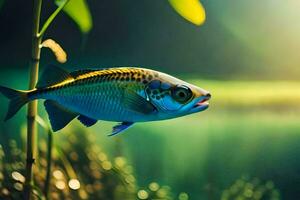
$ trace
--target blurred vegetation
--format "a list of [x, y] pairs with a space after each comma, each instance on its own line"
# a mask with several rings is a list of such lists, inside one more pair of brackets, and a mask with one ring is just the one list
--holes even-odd
[[[74, 126], [66, 130], [58, 137], [53, 150], [53, 159], [52, 163], [49, 199], [58, 200], [63, 199], [67, 200], [76, 199], [132, 200], [136, 199], [151, 200], [189, 200], [190, 198], [188, 194], [184, 192], [177, 194], [173, 192], [169, 186], [161, 186], [156, 182], [150, 182], [146, 188], [139, 187], [137, 183], [133, 166], [129, 164], [126, 158], [122, 156], [115, 156], [111, 158], [100, 147], [96, 142], [95, 134]], [[0, 146], [0, 198], [4, 200], [19, 200], [23, 199], [23, 192], [25, 177], [23, 176], [25, 155], [19, 144], [14, 140], [9, 140], [8, 146]], [[248, 176], [242, 176], [226, 189], [221, 192], [220, 200], [280, 200], [280, 192], [275, 187], [273, 181], [264, 182], [257, 178], [250, 179]], [[39, 145], [38, 158], [35, 163], [34, 174], [34, 199], [45, 199], [43, 192], [47, 170], [47, 141], [41, 137]], [[210, 191], [206, 190], [209, 196]]]
[[275, 200], [280, 200], [280, 194], [278, 190], [274, 187], [274, 183], [271, 181], [267, 181], [266, 183], [262, 183], [261, 179], [255, 178], [251, 179], [247, 176], [243, 176], [242, 178], [236, 180], [234, 184], [230, 186], [230, 187], [222, 192], [221, 200], [268, 200], [266, 199]]
[[[120, 156], [115, 157], [110, 160], [107, 155], [95, 142], [95, 135], [84, 131], [83, 129], [69, 129], [58, 139], [61, 140], [60, 145], [55, 145], [52, 163], [50, 191], [49, 199], [57, 200], [64, 199], [98, 199], [120, 200], [143, 199], [162, 199], [167, 200], [176, 199], [169, 186], [161, 186], [155, 182], [150, 183], [147, 188], [142, 188], [138, 187], [134, 173], [133, 167], [129, 165], [124, 157]], [[24, 163], [25, 159], [25, 153], [18, 146], [16, 140], [10, 140], [7, 147], [0, 146], [0, 195], [1, 199], [23, 199], [23, 193], [25, 178], [23, 174], [25, 169]], [[41, 139], [39, 145], [38, 156], [35, 163], [34, 174], [34, 184], [33, 188], [36, 199], [44, 199], [43, 188], [45, 188], [45, 179], [47, 171], [47, 144], [45, 140]], [[187, 193], [180, 193], [178, 197], [181, 200], [188, 200]]]
[[[82, 33], [86, 34], [92, 29], [93, 23], [93, 22], [89, 7], [86, 0], [55, 0], [55, 2], [58, 6], [62, 4], [65, 1], [69, 1], [63, 9], [64, 12], [67, 13], [70, 18], [73, 19], [76, 24], [77, 24], [79, 28]], [[80, 11], [80, 12], [77, 11], [81, 10]]]

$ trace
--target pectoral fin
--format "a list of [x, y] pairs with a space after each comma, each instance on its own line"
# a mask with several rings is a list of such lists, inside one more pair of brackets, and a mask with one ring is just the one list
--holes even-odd
[[79, 117], [77, 119], [83, 124], [87, 127], [89, 127], [93, 125], [98, 121], [96, 120], [83, 115], [79, 115]]
[[76, 117], [78, 116], [78, 114], [71, 111], [61, 106], [61, 105], [54, 101], [50, 100], [46, 100], [44, 103], [44, 105], [48, 114], [50, 120], [51, 126], [54, 132], [59, 130], [63, 128], [71, 121]]
[[129, 89], [125, 89], [127, 90], [124, 90], [123, 100], [124, 104], [127, 108], [136, 112], [137, 112], [145, 114], [149, 114], [156, 111], [156, 107], [149, 101], [138, 94], [136, 92]]
[[132, 126], [134, 123], [132, 122], [123, 122], [113, 127], [112, 133], [107, 136], [112, 136], [118, 134]]

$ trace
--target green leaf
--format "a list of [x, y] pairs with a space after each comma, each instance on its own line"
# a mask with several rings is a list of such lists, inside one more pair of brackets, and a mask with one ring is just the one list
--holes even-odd
[[[78, 26], [82, 33], [88, 33], [91, 29], [93, 25], [92, 22], [92, 17], [86, 0], [69, 0], [69, 1], [65, 6], [63, 9], [64, 12], [71, 17]], [[61, 5], [65, 0], [55, 0], [56, 5]]]
[[187, 20], [195, 24], [196, 25], [202, 25], [205, 21], [206, 16], [204, 7], [202, 5], [199, 0], [169, 0], [169, 2], [178, 14], [180, 15]]

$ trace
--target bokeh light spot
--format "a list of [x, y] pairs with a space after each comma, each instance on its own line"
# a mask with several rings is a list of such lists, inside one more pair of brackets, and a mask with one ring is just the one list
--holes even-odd
[[9, 190], [7, 188], [3, 188], [1, 192], [2, 194], [6, 196], [10, 194]]
[[19, 181], [23, 183], [25, 182], [25, 177], [20, 173], [16, 171], [12, 172], [12, 178], [17, 181]]
[[63, 174], [60, 170], [56, 170], [53, 172], [53, 176], [57, 179], [63, 179], [64, 175]]
[[155, 182], [153, 182], [149, 184], [149, 189], [152, 191], [157, 191], [159, 188], [159, 184]]
[[144, 190], [140, 190], [140, 192], [139, 190], [137, 194], [139, 199], [147, 199], [149, 195], [148, 196], [148, 192]]
[[183, 192], [181, 193], [180, 193], [178, 197], [179, 199], [180, 200], [188, 200], [189, 198], [188, 194]]
[[107, 157], [105, 153], [100, 153], [98, 156], [99, 160], [102, 161], [106, 161], [107, 159]]
[[17, 182], [18, 183], [14, 183], [14, 188], [19, 191], [22, 191], [23, 189], [23, 185], [21, 183]]
[[250, 198], [252, 197], [253, 193], [254, 192], [250, 189], [246, 189], [244, 192], [245, 197]]
[[76, 179], [72, 179], [70, 180], [69, 180], [68, 184], [70, 188], [74, 190], [78, 190], [80, 187], [80, 182]]
[[157, 195], [159, 198], [163, 198], [167, 195], [167, 191], [164, 189], [162, 188], [157, 191]]
[[115, 164], [119, 167], [121, 168], [125, 166], [126, 163], [124, 158], [122, 157], [118, 157], [116, 158], [115, 159]]
[[104, 161], [102, 164], [103, 169], [108, 170], [109, 170], [113, 167], [112, 166], [111, 162], [107, 161]]
[[56, 188], [60, 190], [64, 190], [66, 186], [65, 182], [61, 180], [57, 181], [55, 184]]

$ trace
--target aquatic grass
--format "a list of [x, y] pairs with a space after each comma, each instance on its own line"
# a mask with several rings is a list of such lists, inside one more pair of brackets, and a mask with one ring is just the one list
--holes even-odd
[[[51, 169], [51, 179], [48, 197], [40, 189], [46, 187], [45, 178], [48, 170], [47, 155], [47, 137], [40, 137], [41, 144], [38, 149], [40, 157], [39, 162], [40, 168], [33, 170], [35, 186], [32, 187], [33, 193], [33, 198], [42, 199], [106, 199], [115, 200], [152, 199], [177, 199], [168, 186], [161, 186], [156, 182], [152, 182], [144, 188], [138, 187], [133, 167], [130, 165], [125, 157], [119, 156], [110, 158], [95, 141], [95, 137], [94, 133], [89, 133], [75, 126], [66, 130], [64, 135], [55, 135], [57, 141], [66, 140], [71, 145], [62, 145], [54, 144], [54, 150], [52, 159], [53, 165]], [[24, 167], [21, 162], [25, 159], [25, 155], [14, 140], [10, 140], [9, 152], [5, 153], [0, 147], [0, 198], [5, 200], [8, 199], [23, 199], [24, 183], [25, 179], [24, 174]]]
[[[30, 200], [32, 194], [31, 185], [33, 185], [32, 169], [33, 165], [36, 148], [36, 134], [37, 134], [35, 118], [37, 114], [37, 101], [33, 101], [28, 104], [27, 115], [27, 146], [26, 150], [27, 154], [26, 163], [26, 170], [25, 174], [26, 180], [24, 193], [25, 193], [24, 200]], [[38, 75], [40, 55], [40, 46], [42, 39], [41, 37], [38, 37], [40, 21], [41, 8], [42, 4], [42, 0], [35, 0], [33, 10], [33, 17], [32, 40], [32, 56], [30, 68], [29, 90], [34, 89], [38, 79]]]
[[[43, 191], [44, 195], [46, 199], [49, 199], [49, 190], [51, 178], [52, 157], [53, 147], [53, 133], [51, 130], [51, 129], [43, 119], [38, 115], [37, 114], [36, 119], [37, 123], [44, 129], [47, 134], [47, 147], [44, 149], [48, 149], [46, 151], [46, 157], [47, 163], [46, 172], [45, 185]], [[38, 164], [38, 168], [40, 169], [40, 167]], [[36, 163], [39, 164], [39, 162]]]

